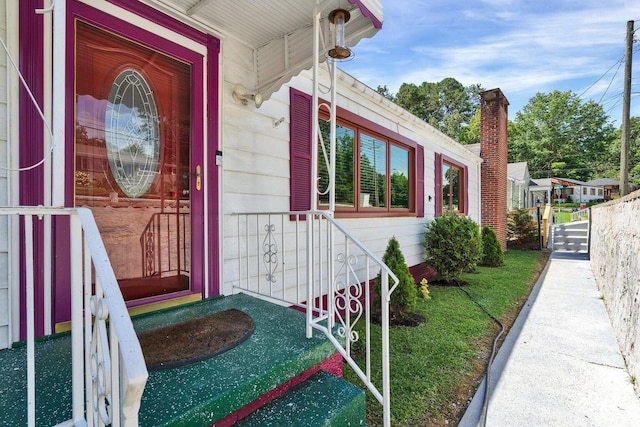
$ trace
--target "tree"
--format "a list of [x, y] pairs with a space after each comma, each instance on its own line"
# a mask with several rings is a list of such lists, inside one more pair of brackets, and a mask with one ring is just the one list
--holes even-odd
[[[454, 78], [448, 77], [437, 83], [424, 82], [418, 86], [412, 83], [403, 83], [395, 97], [395, 102], [412, 113], [440, 130], [451, 138], [458, 139], [462, 131], [471, 121], [479, 107], [479, 93], [483, 90], [481, 86], [477, 84], [465, 87]], [[378, 87], [378, 91], [386, 89]]]
[[509, 213], [507, 223], [507, 231], [508, 245], [513, 245], [519, 247], [532, 247], [532, 244], [538, 241], [536, 227], [529, 212], [525, 209], [520, 209], [513, 212]]
[[480, 265], [490, 267], [498, 267], [504, 265], [504, 253], [495, 232], [490, 226], [486, 225], [482, 229], [481, 235], [483, 251]]
[[[397, 320], [400, 319], [415, 307], [417, 296], [417, 289], [415, 281], [411, 275], [396, 238], [392, 237], [389, 242], [382, 260], [396, 276], [399, 281], [398, 285], [391, 295], [390, 306], [391, 316]], [[375, 281], [375, 289], [377, 302], [376, 307], [381, 307], [379, 303], [381, 295], [381, 273], [379, 273]]]
[[480, 143], [480, 135], [481, 113], [480, 109], [477, 109], [467, 126], [464, 126], [461, 130], [457, 141], [464, 145], [475, 144]]
[[630, 131], [629, 146], [630, 150], [629, 161], [629, 174], [628, 178], [630, 183], [640, 185], [640, 117], [630, 117]]
[[376, 91], [382, 95], [386, 98], [392, 101], [395, 101], [395, 97], [390, 91], [386, 85], [382, 86], [378, 86], [376, 90]]
[[[629, 151], [628, 162], [629, 171], [628, 178], [630, 184], [640, 185], [640, 117], [630, 117]], [[620, 179], [621, 134], [621, 129], [617, 132], [615, 141], [606, 154], [607, 164], [607, 168], [603, 171], [598, 171], [596, 177], [601, 177], [612, 178], [618, 180]]]
[[[602, 158], [615, 139], [616, 132], [612, 123], [600, 105], [592, 100], [584, 102], [572, 91], [561, 92], [557, 90], [547, 94], [537, 93], [521, 111], [517, 112], [515, 120], [510, 128], [509, 143], [509, 162], [527, 161], [532, 178], [539, 178], [557, 176], [585, 181], [591, 179], [594, 173], [594, 160]], [[604, 169], [603, 162], [596, 162], [595, 169]]]

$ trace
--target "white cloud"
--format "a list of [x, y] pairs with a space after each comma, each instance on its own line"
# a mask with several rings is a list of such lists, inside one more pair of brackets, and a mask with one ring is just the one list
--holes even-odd
[[[605, 2], [593, 0], [559, 0], [541, 3], [525, 3], [515, 0], [485, 0], [473, 3], [460, 0], [414, 1], [406, 0], [384, 1], [385, 22], [382, 29], [374, 38], [362, 42], [355, 47], [356, 59], [344, 65], [345, 70], [370, 86], [386, 85], [394, 93], [404, 81], [419, 84], [425, 81], [438, 81], [446, 77], [453, 77], [466, 85], [478, 83], [487, 88], [500, 87], [517, 110], [537, 92], [547, 92], [557, 89], [581, 93], [624, 56], [626, 22], [631, 19], [640, 19], [640, 2], [622, 0]], [[614, 69], [585, 94], [596, 100], [621, 93], [622, 77], [620, 72], [613, 81]], [[634, 72], [635, 81], [640, 80], [640, 73]]]

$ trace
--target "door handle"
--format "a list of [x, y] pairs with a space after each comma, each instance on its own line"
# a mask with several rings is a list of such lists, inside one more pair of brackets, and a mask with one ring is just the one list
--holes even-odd
[[196, 177], [196, 190], [199, 191], [201, 190], [202, 176], [201, 170], [201, 166], [197, 164], [195, 173]]

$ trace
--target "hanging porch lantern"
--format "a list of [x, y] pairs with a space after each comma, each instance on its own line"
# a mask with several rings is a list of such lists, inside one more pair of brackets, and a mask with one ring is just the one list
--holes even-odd
[[328, 17], [330, 23], [334, 25], [335, 43], [335, 47], [329, 50], [328, 54], [331, 58], [339, 60], [349, 58], [353, 52], [346, 46], [345, 33], [345, 24], [350, 20], [350, 12], [344, 9], [336, 9], [331, 12]]

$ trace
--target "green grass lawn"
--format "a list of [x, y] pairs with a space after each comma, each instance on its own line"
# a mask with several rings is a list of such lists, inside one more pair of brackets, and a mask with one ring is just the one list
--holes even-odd
[[566, 223], [571, 222], [571, 212], [557, 211], [553, 214], [556, 219], [556, 223]]
[[[426, 323], [416, 327], [393, 327], [390, 336], [392, 426], [411, 426], [456, 425], [483, 374], [485, 365], [490, 353], [492, 341], [499, 329], [494, 322], [457, 287], [430, 285], [431, 300], [418, 299], [416, 311], [426, 317]], [[468, 293], [508, 327], [513, 321], [549, 255], [544, 252], [508, 250], [505, 255], [505, 265], [498, 268], [479, 267], [476, 272], [463, 275], [462, 279], [470, 284], [464, 287]], [[372, 395], [367, 394], [367, 422], [373, 426], [381, 425], [382, 407]], [[349, 367], [345, 365], [345, 378], [362, 387], [361, 382]], [[372, 350], [372, 372], [378, 372], [375, 367], [380, 366], [379, 348]], [[372, 335], [375, 341], [379, 339], [379, 328], [372, 324]]]

